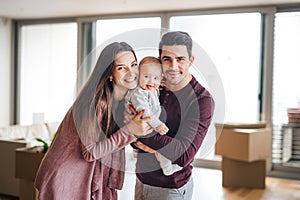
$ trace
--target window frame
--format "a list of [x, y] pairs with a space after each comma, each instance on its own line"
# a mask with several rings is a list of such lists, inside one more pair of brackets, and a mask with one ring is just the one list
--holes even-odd
[[[13, 114], [12, 118], [13, 120], [13, 124], [20, 124], [20, 109], [21, 99], [20, 95], [21, 91], [21, 59], [21, 54], [20, 49], [22, 37], [21, 36], [21, 30], [23, 26], [30, 25], [38, 25], [51, 24], [68, 23], [72, 23], [76, 22], [75, 18], [65, 18], [61, 19], [48, 19], [28, 20], [24, 20], [16, 21], [14, 27], [15, 32], [14, 33], [14, 57], [13, 80], [13, 89], [12, 93], [14, 94], [12, 99], [13, 103]], [[79, 47], [76, 51], [78, 52]]]

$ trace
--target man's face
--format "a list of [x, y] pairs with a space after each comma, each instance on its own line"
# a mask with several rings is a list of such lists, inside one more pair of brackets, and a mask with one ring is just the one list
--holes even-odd
[[162, 63], [164, 76], [166, 80], [166, 85], [170, 87], [174, 90], [178, 90], [182, 88], [188, 84], [191, 78], [191, 76], [189, 72], [189, 67], [192, 65], [194, 58], [193, 56], [189, 57], [188, 52], [186, 46], [182, 45], [174, 45], [172, 46], [164, 46], [162, 47], [161, 58], [160, 56], [161, 60]]

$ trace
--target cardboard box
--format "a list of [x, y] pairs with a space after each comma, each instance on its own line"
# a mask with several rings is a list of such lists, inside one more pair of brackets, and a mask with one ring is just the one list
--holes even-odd
[[20, 185], [19, 196], [19, 200], [34, 200], [36, 199], [35, 194], [36, 194], [35, 191], [33, 184], [33, 181], [26, 180], [24, 179], [20, 179]]
[[16, 165], [15, 158], [15, 149], [23, 147], [25, 147], [29, 144], [24, 140], [10, 140], [0, 139], [0, 158], [1, 162], [0, 167], [0, 194], [4, 194], [14, 196], [19, 196], [19, 181], [20, 180], [15, 177], [15, 169]]
[[16, 161], [15, 176], [16, 178], [28, 180], [33, 181], [35, 180], [36, 173], [39, 167], [41, 161], [44, 156], [44, 153], [41, 153], [40, 148], [35, 148], [37, 147], [32, 148], [28, 148], [24, 147], [26, 148], [17, 148], [16, 151]]
[[271, 134], [271, 129], [267, 128], [249, 129], [241, 129], [227, 128], [223, 128], [215, 146], [215, 152], [217, 155], [221, 155], [225, 157], [242, 161], [252, 162], [252, 161], [265, 159], [271, 156], [271, 143], [272, 139]]
[[35, 179], [36, 173], [39, 167], [40, 163], [44, 156], [44, 153], [41, 153], [41, 147], [35, 147], [33, 148], [17, 148], [16, 151], [16, 160], [15, 177], [20, 179], [19, 194], [19, 198], [20, 200], [24, 200], [35, 199], [35, 189], [33, 185]]
[[222, 165], [222, 183], [223, 187], [236, 187], [253, 188], [264, 189], [265, 187], [266, 166], [266, 162], [265, 160], [261, 160], [250, 162], [248, 162], [240, 161], [224, 157], [223, 156]]

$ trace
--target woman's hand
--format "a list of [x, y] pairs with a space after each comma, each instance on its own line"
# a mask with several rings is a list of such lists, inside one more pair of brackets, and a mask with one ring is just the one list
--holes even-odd
[[139, 141], [137, 141], [133, 143], [136, 147], [146, 152], [151, 153], [153, 153], [157, 152], [148, 146]]
[[134, 117], [133, 118], [127, 126], [131, 133], [137, 136], [144, 136], [152, 132], [153, 130], [154, 129], [150, 127], [148, 123], [151, 119], [151, 117], [147, 117], [143, 118], [144, 113], [147, 111], [143, 110]]
[[132, 105], [128, 105], [128, 109], [132, 112], [131, 113], [130, 115], [129, 113], [125, 111], [124, 114], [124, 124], [126, 124], [130, 122], [138, 113], [137, 112]]

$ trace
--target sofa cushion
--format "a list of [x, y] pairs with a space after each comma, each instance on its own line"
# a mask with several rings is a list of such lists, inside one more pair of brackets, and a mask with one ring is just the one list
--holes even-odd
[[61, 125], [57, 122], [52, 122], [50, 123], [46, 123], [46, 128], [47, 126], [48, 132], [49, 134], [51, 139], [53, 139], [54, 136], [57, 130], [59, 125]]
[[2, 128], [3, 132], [1, 136], [2, 138], [11, 139], [24, 139], [26, 136], [27, 130], [28, 132], [28, 127], [26, 126], [16, 125], [13, 125], [9, 126]]
[[26, 134], [26, 141], [27, 141], [32, 145], [30, 145], [31, 147], [35, 146], [39, 146], [43, 145], [43, 144], [37, 141], [36, 142], [36, 138], [39, 138], [44, 140], [45, 141], [50, 143], [51, 137], [50, 133], [49, 133], [46, 125], [44, 124], [36, 124], [28, 126], [28, 128]]
[[33, 125], [13, 125], [3, 128], [1, 128], [0, 134], [0, 138], [7, 140], [22, 140], [22, 139], [31, 144], [30, 146], [42, 145], [40, 143], [36, 141], [36, 138], [40, 138], [46, 141], [50, 141], [52, 138], [52, 134], [50, 133], [49, 132], [47, 127], [46, 124], [35, 124]]

